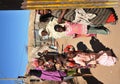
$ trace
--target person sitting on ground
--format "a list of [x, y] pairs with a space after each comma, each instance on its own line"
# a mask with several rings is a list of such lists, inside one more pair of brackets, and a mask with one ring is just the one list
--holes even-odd
[[58, 18], [58, 23], [61, 23], [65, 21], [63, 20], [69, 21], [73, 21], [75, 17], [75, 9], [66, 9], [62, 10], [64, 9], [54, 10], [47, 9], [43, 10], [36, 10], [39, 12], [37, 13], [41, 15], [40, 20], [40, 21], [44, 21], [48, 19], [48, 17], [54, 17]]
[[49, 21], [49, 18], [52, 17], [51, 12], [51, 10], [50, 9], [46, 9], [44, 10], [36, 10], [36, 11], [40, 16], [40, 20], [39, 18], [40, 22], [45, 22]]
[[98, 55], [95, 53], [87, 53], [82, 52], [78, 53], [74, 58], [73, 56], [73, 61], [74, 59], [75, 63], [80, 64], [80, 66], [86, 67], [87, 66], [95, 65], [95, 67], [97, 63], [95, 59], [95, 57]]
[[[70, 72], [62, 71], [61, 70], [51, 71], [42, 70], [34, 69], [30, 69], [29, 72], [24, 76], [28, 77], [31, 76], [35, 76], [43, 80], [55, 81], [59, 81], [63, 82], [69, 80], [69, 79], [73, 79], [74, 78], [76, 73], [71, 73], [71, 71]], [[80, 74], [82, 73], [78, 73], [76, 74]], [[72, 71], [72, 72], [76, 72], [74, 71]], [[70, 73], [70, 77], [69, 75]]]
[[58, 49], [58, 43], [56, 39], [51, 36], [50, 32], [45, 30], [46, 29], [41, 28], [40, 30], [39, 28], [39, 34], [42, 38], [43, 40], [47, 40], [51, 39], [51, 44], [53, 41], [53, 44], [49, 45], [49, 48], [56, 50]]
[[56, 70], [55, 63], [54, 64], [53, 60], [49, 59], [51, 60], [46, 61], [45, 59], [37, 58], [35, 60], [34, 58], [32, 65], [35, 66], [33, 67], [38, 69], [41, 70], [54, 71]]
[[60, 54], [56, 52], [50, 52], [46, 50], [45, 51], [41, 53], [42, 52], [38, 52], [38, 57], [39, 55], [41, 59], [43, 59], [48, 62], [50, 60], [52, 60], [52, 62], [56, 61], [56, 60]]
[[41, 28], [40, 30], [39, 28], [39, 35], [42, 36], [43, 39], [49, 39], [49, 31], [48, 33], [45, 29]]
[[50, 71], [42, 70], [34, 69], [30, 69], [30, 70], [27, 75], [26, 73], [26, 76], [35, 76], [41, 79], [46, 80], [59, 81], [63, 81], [64, 77], [66, 77], [66, 73], [62, 71], [57, 70], [55, 71]]
[[93, 27], [82, 24], [73, 23], [69, 22], [65, 22], [64, 26], [59, 25], [55, 25], [54, 28], [55, 31], [58, 32], [65, 32], [67, 36], [73, 36], [73, 38], [83, 36], [88, 36], [86, 37], [91, 36], [96, 36], [96, 34], [108, 34], [109, 32], [109, 30], [107, 29], [105, 29], [101, 27], [101, 29], [97, 28], [98, 27], [94, 28]]
[[55, 25], [54, 28], [55, 31], [58, 32], [65, 32], [67, 36], [72, 36], [73, 38], [81, 36], [88, 36], [91, 34], [87, 34], [87, 25], [77, 24], [72, 23], [68, 22], [65, 22], [64, 26], [59, 25]]
[[95, 59], [95, 58], [97, 55], [97, 53], [90, 52], [88, 53], [84, 52], [79, 50], [80, 51], [76, 51], [72, 52], [72, 51], [67, 53], [67, 59], [69, 62], [73, 61], [77, 64], [79, 64], [79, 68], [90, 68], [94, 66], [95, 64], [95, 67], [97, 63]]
[[53, 62], [56, 66], [56, 64], [60, 64], [60, 66], [63, 66], [63, 63], [66, 58], [67, 57], [63, 54], [61, 54], [57, 52], [50, 52], [46, 50], [42, 53], [40, 52], [38, 52], [38, 56], [40, 56], [40, 58], [45, 59], [47, 61], [52, 60], [52, 64]]
[[104, 50], [100, 51], [97, 53], [92, 52], [88, 53], [82, 52], [83, 51], [75, 52], [69, 52], [68, 56], [67, 54], [69, 60], [72, 60], [76, 62], [74, 63], [81, 64], [79, 65], [84, 67], [85, 66], [89, 66], [96, 67], [96, 64], [99, 64], [105, 66], [113, 66], [117, 61], [117, 57], [116, 57], [113, 55], [111, 50], [103, 51]]

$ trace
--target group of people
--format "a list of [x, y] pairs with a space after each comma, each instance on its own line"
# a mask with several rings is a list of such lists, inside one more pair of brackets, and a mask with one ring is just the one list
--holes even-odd
[[32, 65], [33, 67], [34, 65], [34, 69], [32, 69], [28, 72], [27, 76], [34, 76], [38, 77], [43, 80], [47, 80], [60, 81], [65, 81], [69, 79], [71, 79], [78, 74], [81, 74], [78, 71], [78, 69], [93, 68], [95, 68], [97, 65], [98, 64], [105, 66], [112, 66], [116, 63], [117, 59], [118, 58], [114, 57], [111, 51], [112, 50], [103, 51], [97, 52], [99, 53], [91, 52], [87, 52], [80, 50], [82, 51], [78, 50], [75, 50], [74, 46], [70, 45], [69, 45], [64, 48], [64, 53], [60, 54], [62, 53], [54, 52], [50, 52], [47, 50], [46, 50], [43, 52], [38, 52], [38, 54], [39, 58], [34, 58]]
[[49, 21], [49, 22], [45, 29], [40, 29], [39, 34], [39, 35], [44, 37], [45, 35], [46, 37], [46, 34], [51, 37], [57, 38], [68, 37], [77, 38], [75, 37], [85, 36], [87, 37], [92, 36], [96, 36], [96, 34], [108, 34], [110, 33], [109, 29], [107, 29], [104, 25], [109, 23], [114, 24], [116, 23], [118, 19], [116, 14], [113, 8], [83, 8], [85, 9], [79, 8], [81, 9], [74, 9], [58, 10], [38, 10], [38, 13], [41, 14], [40, 21], [40, 22], [44, 21], [41, 19], [49, 20], [46, 18], [51, 17], [53, 18]]
[[[44, 38], [47, 38], [52, 37], [56, 39], [58, 38], [69, 37], [75, 38], [83, 36], [88, 37], [93, 37], [97, 35], [98, 34], [109, 34], [110, 30], [105, 27], [104, 28], [104, 24], [111, 23], [111, 24], [115, 24], [118, 19], [113, 8], [85, 8], [83, 9], [82, 8], [78, 9], [54, 10], [47, 9], [43, 10], [37, 10], [37, 13], [40, 14], [40, 22], [44, 22], [49, 20], [48, 18], [50, 18], [50, 20], [45, 28], [40, 28], [39, 33], [40, 36]], [[30, 69], [26, 76], [34, 76], [38, 77], [43, 80], [63, 81], [69, 79], [70, 79], [77, 75], [76, 74], [80, 73], [78, 71], [78, 69], [93, 68], [95, 68], [97, 65], [98, 64], [105, 66], [112, 66], [116, 63], [117, 59], [118, 58], [114, 57], [111, 50], [104, 51], [104, 50], [97, 52], [99, 53], [93, 52], [87, 52], [80, 50], [75, 50], [74, 46], [73, 45], [69, 45], [64, 48], [64, 52], [63, 53], [55, 52], [51, 52], [47, 50], [42, 51], [44, 52], [39, 52], [36, 54], [40, 57], [38, 58], [34, 58], [33, 63], [32, 61], [32, 66], [34, 66], [34, 69]]]

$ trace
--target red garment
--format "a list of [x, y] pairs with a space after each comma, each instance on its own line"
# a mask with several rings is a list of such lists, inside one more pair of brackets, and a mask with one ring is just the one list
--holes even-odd
[[65, 54], [66, 53], [70, 51], [69, 49], [74, 46], [70, 45], [67, 45], [64, 49]]
[[40, 69], [40, 70], [44, 70], [45, 69], [44, 65], [40, 66], [39, 67], [38, 59], [33, 59], [33, 61], [32, 66], [33, 66]]
[[70, 67], [74, 67], [75, 66], [75, 62], [74, 61], [72, 62], [67, 62], [67, 66]]
[[110, 15], [106, 21], [106, 23], [115, 22], [116, 21], [115, 18], [114, 14], [110, 14]]

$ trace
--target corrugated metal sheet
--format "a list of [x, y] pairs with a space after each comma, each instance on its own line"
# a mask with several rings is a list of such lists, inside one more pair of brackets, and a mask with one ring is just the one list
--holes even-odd
[[62, 0], [27, 0], [23, 2], [21, 8], [26, 9], [62, 9], [77, 8], [106, 8], [118, 6], [119, 2], [119, 0], [66, 0], [68, 1]]

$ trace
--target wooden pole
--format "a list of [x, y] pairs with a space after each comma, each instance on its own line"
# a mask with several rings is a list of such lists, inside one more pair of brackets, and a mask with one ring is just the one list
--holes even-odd
[[24, 80], [26, 78], [0, 78], [0, 80]]

